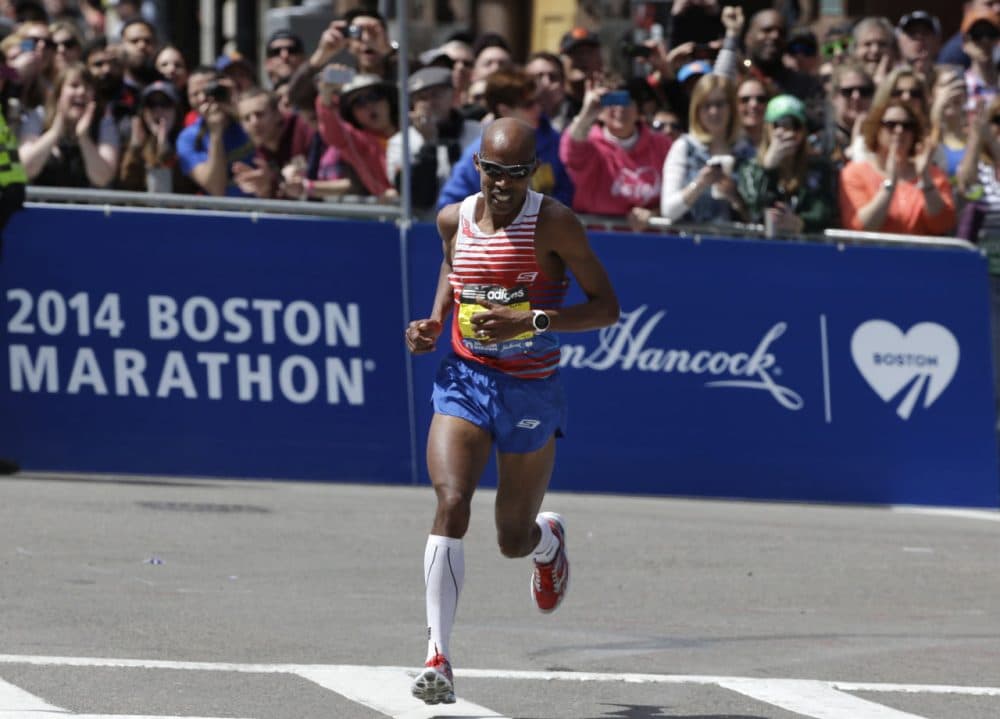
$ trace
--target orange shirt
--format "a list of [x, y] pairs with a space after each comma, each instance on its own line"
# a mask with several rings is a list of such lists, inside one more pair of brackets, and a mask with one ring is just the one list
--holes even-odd
[[[939, 167], [931, 166], [929, 173], [933, 182], [944, 202], [944, 208], [934, 216], [928, 214], [923, 192], [911, 181], [898, 180], [883, 225], [875, 230], [880, 232], [922, 235], [944, 235], [954, 232], [956, 224], [956, 214], [954, 201], [948, 177]], [[886, 178], [868, 161], [851, 161], [841, 170], [839, 196], [842, 228], [846, 229], [863, 230], [858, 211], [871, 202]]]

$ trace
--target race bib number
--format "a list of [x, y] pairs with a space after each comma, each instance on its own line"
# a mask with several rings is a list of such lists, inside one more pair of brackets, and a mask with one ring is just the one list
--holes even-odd
[[[520, 285], [510, 288], [494, 285], [466, 285], [461, 291], [458, 315], [458, 321], [460, 333], [466, 345], [477, 352], [486, 348], [497, 348], [497, 343], [490, 345], [483, 343], [476, 338], [475, 328], [471, 321], [473, 316], [488, 310], [479, 303], [485, 301], [511, 307], [512, 309], [529, 311], [531, 307], [526, 288]], [[529, 331], [504, 341], [501, 345], [530, 339], [534, 337], [534, 333]], [[495, 351], [489, 353], [495, 355]]]

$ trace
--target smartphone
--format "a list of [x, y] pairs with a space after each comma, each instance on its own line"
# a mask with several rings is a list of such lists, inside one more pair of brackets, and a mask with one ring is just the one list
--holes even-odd
[[622, 52], [627, 56], [637, 58], [648, 58], [653, 52], [653, 48], [640, 44], [629, 42], [622, 42]]
[[343, 68], [332, 65], [326, 65], [322, 72], [321, 80], [324, 84], [339, 85], [344, 85], [350, 82], [355, 77], [355, 71], [349, 68]]
[[618, 106], [626, 106], [632, 103], [632, 99], [629, 93], [625, 90], [616, 90], [604, 94], [601, 98], [601, 106], [605, 107]]

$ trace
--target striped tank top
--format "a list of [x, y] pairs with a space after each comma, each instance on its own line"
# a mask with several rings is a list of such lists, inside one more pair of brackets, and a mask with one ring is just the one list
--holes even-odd
[[562, 305], [568, 285], [568, 279], [554, 280], [544, 275], [537, 262], [535, 247], [535, 230], [543, 195], [529, 190], [521, 211], [510, 225], [491, 234], [483, 233], [475, 223], [475, 210], [481, 193], [466, 198], [460, 206], [459, 221], [449, 281], [453, 291], [455, 307], [452, 325], [452, 348], [459, 356], [520, 378], [539, 379], [552, 375], [557, 369], [560, 357], [559, 340], [554, 333], [535, 334], [528, 332], [502, 342], [484, 343], [476, 339], [470, 317], [486, 309], [477, 303], [482, 299], [524, 310], [557, 308]]

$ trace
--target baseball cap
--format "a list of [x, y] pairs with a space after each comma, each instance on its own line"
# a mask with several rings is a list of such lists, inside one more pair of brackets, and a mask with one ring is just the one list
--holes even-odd
[[302, 52], [304, 45], [302, 39], [297, 35], [286, 29], [279, 29], [272, 33], [268, 39], [266, 45], [268, 47], [277, 40], [282, 39], [287, 39], [293, 41], [298, 52]]
[[141, 100], [144, 104], [149, 97], [155, 94], [161, 94], [165, 96], [175, 105], [179, 104], [179, 96], [176, 88], [172, 83], [165, 81], [156, 81], [143, 88], [141, 95]]
[[929, 27], [935, 34], [940, 36], [941, 32], [940, 22], [937, 17], [922, 10], [916, 10], [902, 16], [897, 26], [898, 30], [905, 32], [910, 25], [922, 23]]
[[962, 21], [961, 28], [962, 34], [968, 34], [972, 27], [979, 22], [983, 22], [988, 23], [998, 30], [1000, 30], [1000, 18], [997, 14], [987, 10], [975, 10], [966, 14]]
[[699, 60], [688, 63], [681, 67], [677, 75], [677, 80], [683, 83], [689, 78], [711, 73], [713, 67], [711, 63], [703, 60]]
[[804, 124], [806, 121], [805, 104], [799, 99], [791, 95], [783, 94], [773, 98], [768, 102], [765, 113], [765, 121], [771, 123], [775, 122], [784, 117], [794, 117]]
[[599, 46], [601, 43], [599, 37], [594, 33], [582, 27], [574, 27], [573, 29], [564, 34], [560, 42], [560, 53], [568, 53], [584, 45]]
[[407, 84], [408, 92], [412, 94], [430, 88], [442, 86], [447, 87], [453, 87], [452, 74], [450, 70], [442, 67], [430, 66], [418, 70], [411, 74]]

